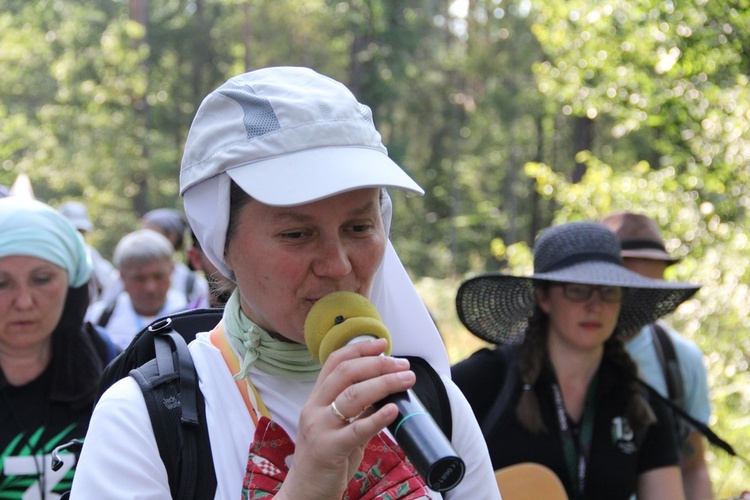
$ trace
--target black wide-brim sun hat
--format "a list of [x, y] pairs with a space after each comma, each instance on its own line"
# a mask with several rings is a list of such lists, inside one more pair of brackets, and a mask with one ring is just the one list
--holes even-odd
[[534, 295], [535, 284], [544, 282], [557, 283], [575, 283], [624, 287], [625, 291], [618, 320], [619, 333], [627, 338], [638, 332], [642, 327], [671, 312], [696, 293], [700, 285], [651, 279], [625, 269], [622, 262], [620, 244], [615, 234], [601, 224], [590, 222], [573, 222], [549, 228], [541, 233], [534, 246], [534, 274], [525, 277], [494, 273], [484, 274], [467, 280], [461, 284], [457, 293], [456, 305], [459, 318], [466, 328], [481, 339], [497, 344], [516, 344], [522, 342], [528, 322], [536, 303]]

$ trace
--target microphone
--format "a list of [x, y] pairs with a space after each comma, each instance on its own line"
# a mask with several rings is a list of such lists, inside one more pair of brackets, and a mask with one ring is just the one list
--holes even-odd
[[[461, 482], [465, 472], [465, 465], [445, 435], [413, 391], [409, 390], [390, 395], [374, 405], [379, 408], [388, 403], [395, 403], [399, 411], [398, 418], [387, 427], [417, 471], [431, 489], [440, 492], [451, 490]], [[388, 343], [385, 354], [390, 354], [392, 347], [390, 335], [376, 308], [367, 298], [352, 292], [334, 292], [317, 301], [308, 314], [304, 327], [306, 344], [313, 355], [323, 363], [332, 352], [348, 344], [369, 339], [385, 338]]]

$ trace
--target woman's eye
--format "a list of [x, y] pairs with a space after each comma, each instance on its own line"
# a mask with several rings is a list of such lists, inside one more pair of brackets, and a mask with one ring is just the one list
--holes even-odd
[[302, 231], [294, 231], [292, 232], [288, 232], [282, 233], [282, 237], [288, 239], [299, 239], [301, 238], [306, 234]]
[[34, 276], [33, 279], [34, 283], [42, 285], [48, 283], [53, 280], [53, 276], [49, 275], [37, 275], [39, 276]]

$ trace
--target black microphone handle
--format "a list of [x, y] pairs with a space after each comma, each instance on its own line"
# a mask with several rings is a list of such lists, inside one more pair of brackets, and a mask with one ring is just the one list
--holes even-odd
[[417, 471], [432, 490], [440, 492], [448, 491], [458, 485], [463, 478], [465, 471], [465, 464], [438, 425], [412, 390], [390, 395], [374, 405], [378, 409], [388, 403], [395, 403], [399, 412], [397, 419], [387, 427]]

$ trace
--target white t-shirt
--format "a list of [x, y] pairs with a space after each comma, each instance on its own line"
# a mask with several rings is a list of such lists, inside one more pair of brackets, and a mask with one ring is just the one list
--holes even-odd
[[[166, 470], [161, 460], [141, 392], [136, 382], [130, 377], [124, 377], [106, 392], [95, 409], [86, 439], [92, 446], [84, 446], [73, 485], [72, 499], [171, 499]], [[205, 399], [207, 420], [217, 481], [216, 499], [240, 499], [249, 448], [254, 436], [254, 425], [234, 380], [219, 351], [211, 344], [207, 334], [203, 333], [189, 346], [200, 380], [200, 387]], [[461, 483], [443, 496], [434, 492], [432, 498], [485, 500], [500, 498], [484, 440], [469, 405], [455, 384], [443, 377], [451, 403], [454, 447], [466, 464], [466, 473]], [[272, 376], [253, 369], [250, 377], [274, 420], [295, 440], [299, 414], [315, 383], [303, 382]]]
[[[124, 292], [120, 293], [117, 297], [115, 306], [109, 319], [103, 327], [113, 342], [122, 349], [126, 348], [137, 333], [156, 319], [165, 315], [184, 310], [188, 307], [185, 295], [170, 287], [164, 306], [155, 316], [143, 316], [138, 314], [133, 307], [129, 294]], [[89, 307], [86, 316], [86, 320], [96, 324], [110, 302], [100, 301]]]

